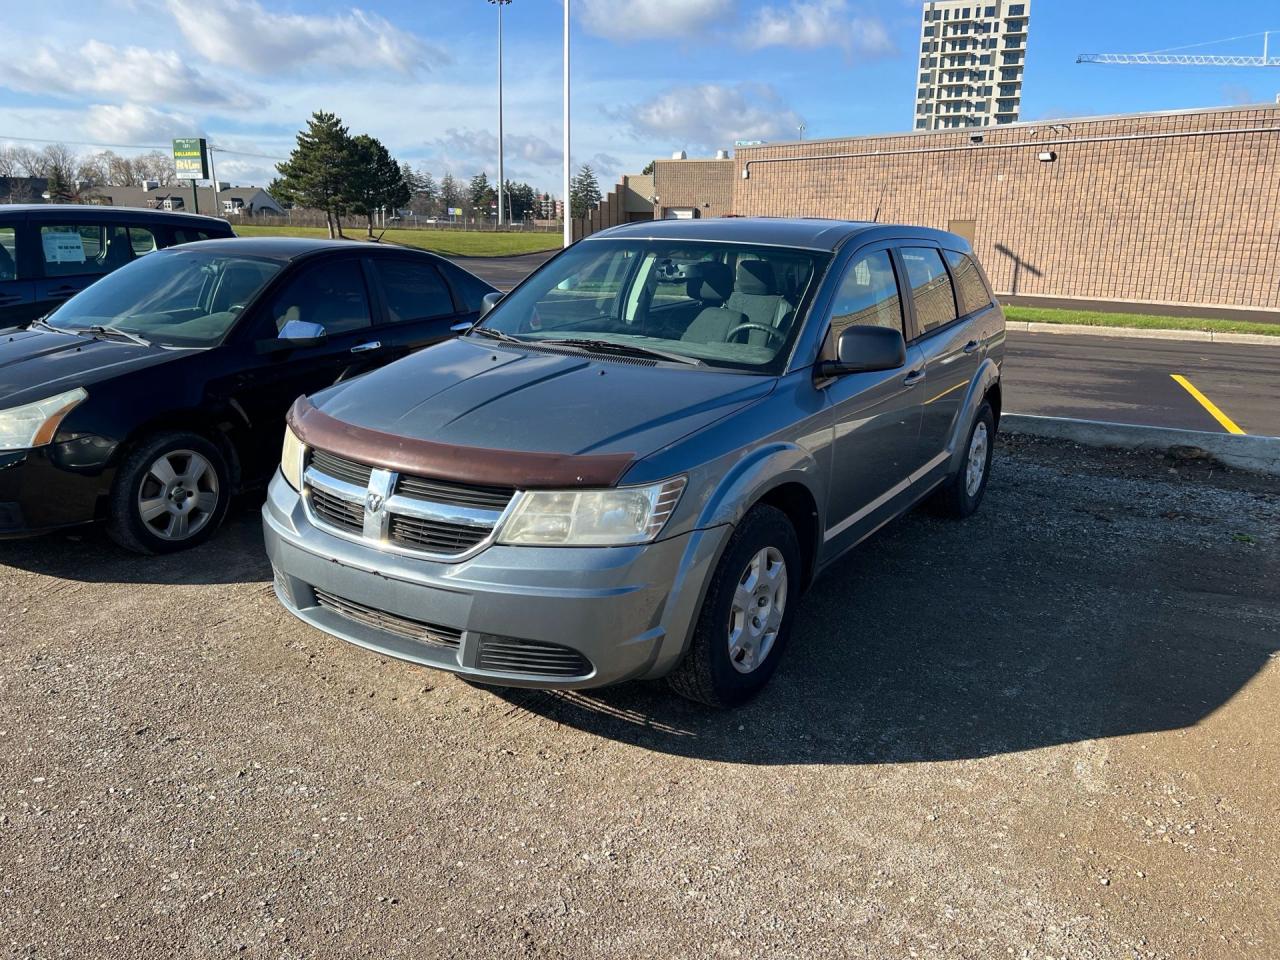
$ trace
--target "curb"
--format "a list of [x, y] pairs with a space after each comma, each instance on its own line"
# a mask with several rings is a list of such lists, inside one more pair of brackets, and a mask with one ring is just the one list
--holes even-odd
[[1155, 339], [1219, 343], [1280, 345], [1280, 335], [1222, 333], [1194, 330], [1167, 330], [1075, 324], [1062, 324], [1020, 321], [1006, 321], [1006, 327], [1009, 331], [1142, 339]]
[[1231, 467], [1272, 476], [1280, 476], [1280, 437], [1249, 436], [1044, 416], [1006, 414], [1001, 416], [999, 427], [1001, 432], [1070, 441], [1087, 446], [1129, 450], [1147, 450], [1209, 457]]

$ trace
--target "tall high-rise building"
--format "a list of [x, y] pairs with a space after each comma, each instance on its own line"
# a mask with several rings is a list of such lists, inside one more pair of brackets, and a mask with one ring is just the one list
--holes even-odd
[[1016, 122], [1020, 112], [1031, 0], [985, 0], [925, 0], [923, 12], [914, 128], [931, 130], [989, 126]]

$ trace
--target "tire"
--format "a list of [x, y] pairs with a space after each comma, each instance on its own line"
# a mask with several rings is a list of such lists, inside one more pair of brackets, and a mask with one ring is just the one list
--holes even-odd
[[977, 413], [968, 433], [964, 447], [965, 457], [959, 470], [938, 493], [934, 500], [934, 505], [938, 514], [955, 519], [964, 519], [973, 514], [981, 504], [989, 480], [995, 436], [995, 419], [990, 405], [984, 401]]
[[[148, 555], [171, 553], [193, 547], [212, 536], [226, 515], [231, 494], [229, 469], [225, 457], [217, 446], [204, 437], [193, 433], [177, 431], [158, 434], [143, 439], [131, 450], [119, 468], [109, 496], [107, 532], [115, 542], [126, 549]], [[168, 463], [168, 472], [160, 464]]]
[[[786, 647], [802, 588], [802, 564], [797, 534], [786, 514], [767, 504], [752, 507], [735, 530], [715, 570], [685, 656], [668, 678], [671, 689], [685, 697], [719, 709], [740, 705], [758, 693], [771, 678]], [[766, 611], [758, 626], [754, 623], [756, 611]], [[754, 578], [760, 581], [756, 590], [748, 583]], [[748, 586], [745, 596], [737, 592], [742, 585]]]

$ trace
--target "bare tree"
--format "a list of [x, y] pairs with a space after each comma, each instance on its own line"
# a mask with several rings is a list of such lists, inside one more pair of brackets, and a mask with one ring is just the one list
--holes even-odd
[[158, 180], [162, 186], [170, 186], [175, 184], [177, 180], [172, 157], [162, 151], [156, 150], [133, 157], [134, 171], [139, 181], [144, 180]]
[[120, 156], [108, 150], [105, 155], [107, 160], [108, 172], [108, 183], [113, 186], [140, 186], [141, 178], [138, 173], [133, 158]]
[[110, 185], [110, 150], [96, 153], [86, 155], [80, 159], [76, 171], [75, 178], [96, 186]]
[[11, 177], [18, 176], [20, 165], [15, 154], [15, 148], [7, 145], [2, 145], [0, 148], [0, 176]]
[[75, 175], [79, 165], [79, 158], [75, 151], [62, 143], [47, 145], [41, 152], [45, 165], [44, 172], [40, 175], [69, 184], [75, 179]]
[[16, 164], [17, 174], [26, 177], [42, 177], [47, 175], [48, 163], [42, 152], [36, 151], [29, 147], [19, 146], [12, 149], [12, 155]]

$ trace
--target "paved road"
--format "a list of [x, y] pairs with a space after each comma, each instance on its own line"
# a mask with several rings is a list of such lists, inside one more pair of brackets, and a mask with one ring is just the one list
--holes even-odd
[[1172, 375], [1181, 374], [1243, 431], [1250, 434], [1280, 436], [1280, 345], [1241, 345], [1017, 332], [1008, 334], [1008, 359], [1006, 365], [1006, 409], [1012, 412], [1080, 418], [1222, 432], [1224, 428]]
[[[1009, 333], [1006, 378], [1006, 409], [1010, 412], [1089, 419], [1220, 432], [1227, 431], [1172, 375], [1182, 375], [1245, 433], [1280, 436], [1280, 347], [1032, 333]], [[460, 259], [456, 261], [502, 289], [509, 289], [552, 254], [535, 254], [517, 257]]]

